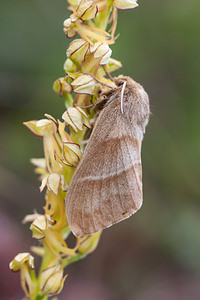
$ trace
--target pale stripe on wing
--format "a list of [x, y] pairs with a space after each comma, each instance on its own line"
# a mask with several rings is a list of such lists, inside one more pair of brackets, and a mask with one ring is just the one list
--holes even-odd
[[79, 182], [92, 180], [96, 181], [97, 180], [102, 180], [107, 178], [112, 177], [119, 175], [124, 172], [127, 171], [133, 167], [138, 164], [141, 164], [141, 160], [138, 160], [134, 162], [134, 165], [132, 161], [127, 164], [126, 163], [126, 167], [121, 167], [118, 169], [114, 171], [107, 173], [95, 175], [86, 176], [78, 179]]

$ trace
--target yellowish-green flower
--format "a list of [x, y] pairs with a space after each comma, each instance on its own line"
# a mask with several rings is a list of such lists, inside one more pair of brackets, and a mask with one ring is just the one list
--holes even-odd
[[[65, 73], [72, 72], [76, 72], [76, 68], [77, 68], [76, 64], [69, 58], [67, 58], [65, 62], [63, 67], [65, 71]], [[53, 88], [54, 90], [54, 85]]]
[[55, 222], [53, 220], [52, 221], [50, 216], [46, 214], [47, 215], [41, 215], [37, 216], [37, 217], [33, 222], [30, 227], [30, 228], [32, 232], [32, 237], [38, 239], [42, 239], [46, 237], [46, 232]]
[[66, 163], [73, 165], [71, 166], [76, 166], [80, 160], [80, 159], [82, 155], [79, 144], [74, 143], [67, 142], [63, 143], [63, 156]]
[[58, 173], [52, 173], [50, 174], [45, 176], [43, 179], [40, 187], [40, 191], [44, 191], [42, 190], [46, 187], [51, 191], [57, 195], [58, 195], [59, 190], [60, 188], [64, 191], [66, 191], [68, 186], [63, 175], [59, 175]]
[[32, 296], [34, 291], [34, 283], [31, 278], [31, 274], [30, 273], [33, 268], [34, 270], [34, 260], [33, 256], [29, 253], [27, 252], [23, 252], [25, 253], [20, 253], [17, 255], [15, 257], [10, 263], [9, 266], [11, 270], [16, 271], [20, 271], [21, 283], [21, 285], [27, 298], [30, 299], [31, 299]]
[[55, 119], [51, 116], [46, 114], [47, 118], [48, 119], [43, 119], [36, 121], [35, 120], [27, 122], [24, 122], [24, 126], [25, 125], [30, 129], [32, 133], [40, 137], [43, 137], [44, 151], [46, 162], [46, 167], [48, 172], [55, 172], [60, 170], [60, 165], [56, 162], [54, 154], [55, 152], [59, 152], [59, 139], [57, 136], [58, 125]]
[[[33, 222], [30, 227], [32, 234], [33, 238], [35, 238], [39, 240], [43, 239], [43, 242], [53, 255], [57, 258], [61, 258], [62, 253], [66, 255], [72, 256], [76, 255], [76, 251], [77, 247], [76, 247], [72, 249], [68, 248], [67, 245], [60, 235], [58, 231], [57, 232], [58, 228], [62, 229], [62, 226], [66, 226], [67, 225], [65, 221], [61, 219], [59, 217], [58, 222], [55, 220], [53, 220], [53, 216], [51, 217], [50, 215], [44, 214], [46, 215], [39, 215]], [[50, 192], [49, 194], [53, 197], [57, 197], [57, 201], [60, 195], [56, 196], [56, 195]], [[66, 216], [63, 216], [65, 219], [66, 220]], [[60, 220], [61, 220], [61, 224], [60, 225]]]
[[34, 269], [34, 257], [27, 252], [23, 252], [25, 253], [20, 253], [17, 255], [15, 257], [10, 263], [9, 265], [10, 269], [14, 270], [12, 271], [17, 271], [21, 269], [24, 265], [24, 264], [30, 269]]
[[65, 33], [68, 38], [74, 38], [78, 32], [81, 38], [88, 42], [88, 43], [92, 45], [94, 44], [93, 40], [100, 41], [104, 43], [114, 44], [113, 43], [115, 42], [111, 39], [111, 35], [103, 30], [99, 29], [92, 25], [86, 25], [82, 20], [78, 19], [75, 21], [70, 18], [69, 18], [65, 20], [63, 24]]
[[98, 244], [102, 231], [101, 231], [87, 237], [79, 238], [79, 243], [80, 245], [78, 249], [79, 253], [84, 254], [88, 254], [94, 251], [96, 248]]

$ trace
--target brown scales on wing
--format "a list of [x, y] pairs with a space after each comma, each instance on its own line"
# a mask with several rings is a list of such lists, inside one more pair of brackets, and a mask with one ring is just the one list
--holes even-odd
[[70, 226], [75, 235], [81, 236], [94, 233], [128, 217], [139, 209], [142, 203], [142, 179], [141, 156], [141, 144], [145, 127], [148, 122], [149, 112], [149, 103], [148, 96], [140, 85], [134, 82], [131, 78], [121, 77], [120, 80], [127, 80], [127, 85], [124, 94], [124, 110], [123, 115], [120, 108], [120, 87], [112, 90], [104, 103], [103, 108], [98, 117], [92, 134], [83, 156], [75, 172], [69, 187], [66, 198], [66, 208], [67, 218]]

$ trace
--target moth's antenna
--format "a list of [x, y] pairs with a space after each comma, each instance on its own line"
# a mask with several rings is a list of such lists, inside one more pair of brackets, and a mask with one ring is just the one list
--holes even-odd
[[123, 101], [124, 93], [126, 85], [127, 82], [125, 80], [122, 87], [121, 96], [121, 111], [123, 115]]

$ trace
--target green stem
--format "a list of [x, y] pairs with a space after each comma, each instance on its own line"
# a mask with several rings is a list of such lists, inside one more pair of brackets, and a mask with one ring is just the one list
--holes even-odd
[[72, 95], [68, 93], [64, 93], [65, 101], [65, 107], [67, 108], [73, 106], [73, 99]]
[[38, 293], [34, 298], [33, 300], [47, 300], [48, 298], [48, 296], [43, 294]]
[[77, 255], [73, 257], [67, 258], [62, 259], [62, 260], [61, 264], [63, 268], [67, 267], [69, 265], [82, 259], [86, 257], [88, 255], [84, 254], [80, 254], [81, 253], [77, 254]]
[[54, 259], [55, 261], [55, 257], [49, 250], [45, 245], [43, 245], [45, 250], [45, 252], [42, 258], [41, 266], [39, 272], [39, 276], [41, 272], [45, 269], [49, 267], [50, 261], [51, 263]]

